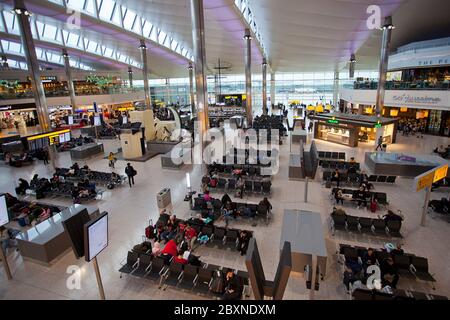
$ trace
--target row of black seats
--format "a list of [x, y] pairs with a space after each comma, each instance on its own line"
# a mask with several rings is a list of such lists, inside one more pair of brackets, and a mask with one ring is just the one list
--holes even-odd
[[[250, 211], [249, 215], [242, 214], [241, 216], [246, 217], [261, 217], [267, 219], [267, 222], [270, 218], [270, 211], [266, 206], [262, 205], [248, 203], [234, 202], [230, 202], [230, 210], [237, 210], [242, 213], [246, 212], [247, 207]], [[204, 210], [208, 209], [207, 202], [201, 197], [197, 197], [199, 198], [194, 198], [194, 205], [193, 210]], [[217, 213], [217, 219], [220, 215], [220, 210], [222, 207], [222, 202], [218, 199], [213, 198], [211, 202], [212, 209]]]
[[376, 175], [371, 175], [368, 177], [368, 181], [371, 182], [384, 183], [388, 183], [392, 184], [395, 183], [397, 176]]
[[[388, 204], [387, 197], [387, 193], [383, 192], [367, 191], [364, 192], [365, 196], [365, 199], [368, 200], [374, 198], [377, 200], [379, 205], [386, 205]], [[340, 189], [341, 190], [343, 195], [349, 195], [352, 197], [350, 201], [357, 202], [359, 198], [353, 198], [353, 197], [358, 191], [358, 189], [348, 189], [333, 188], [331, 194], [334, 199], [334, 196], [338, 189]]]
[[320, 160], [318, 165], [321, 165], [323, 169], [342, 169], [347, 170], [352, 167], [356, 169], [356, 171], [360, 171], [360, 163], [356, 162], [339, 161], [331, 160], [332, 161], [326, 160]]
[[[119, 269], [120, 274], [129, 274], [137, 277], [158, 280], [160, 287], [164, 284], [176, 286], [180, 286], [184, 284], [185, 287], [192, 290], [197, 289], [200, 291], [210, 293], [213, 279], [215, 272], [220, 272], [222, 278], [227, 269], [219, 266], [213, 265], [196, 266], [189, 264], [185, 265], [178, 263], [171, 259], [167, 266], [167, 260], [160, 256], [154, 256], [150, 254], [139, 254], [130, 250], [127, 255], [126, 263]], [[249, 285], [249, 277], [247, 272], [238, 270], [234, 270], [235, 274], [243, 285]]]
[[392, 294], [387, 293], [373, 290], [358, 288], [353, 291], [352, 296], [354, 300], [365, 301], [379, 301], [402, 300], [408, 300], [412, 301], [421, 300], [448, 300], [448, 297], [445, 296], [428, 294], [421, 292], [405, 290], [394, 289]]
[[[395, 265], [400, 276], [407, 278], [416, 279], [429, 282], [437, 282], [433, 276], [429, 271], [428, 258], [417, 256], [413, 254], [406, 253], [398, 254], [392, 254], [382, 250], [374, 250], [374, 254], [379, 266], [381, 262], [391, 256], [394, 261]], [[362, 260], [365, 256], [367, 254], [368, 248], [364, 247], [358, 247], [345, 244], [339, 244], [339, 253], [344, 256], [345, 261], [357, 261], [362, 265]]]
[[[244, 179], [244, 187], [246, 192], [249, 193], [253, 192], [254, 193], [261, 193], [267, 195], [271, 194], [271, 182], [269, 181], [254, 180], [248, 179]], [[236, 184], [237, 180], [234, 178], [219, 178], [216, 187], [217, 189], [236, 190]]]
[[398, 237], [402, 237], [400, 230], [402, 225], [401, 221], [388, 221], [386, 222], [382, 219], [374, 219], [370, 218], [353, 216], [349, 215], [341, 215], [331, 214], [331, 230], [334, 236], [335, 230], [350, 232], [364, 233], [368, 234], [384, 236]]
[[318, 155], [319, 159], [329, 159], [340, 160], [344, 160], [345, 162], [346, 156], [345, 152], [336, 152], [322, 151], [318, 151]]

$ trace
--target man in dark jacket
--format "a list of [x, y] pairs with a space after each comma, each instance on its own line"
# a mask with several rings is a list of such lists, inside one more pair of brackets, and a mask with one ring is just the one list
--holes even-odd
[[130, 188], [135, 184], [134, 180], [134, 176], [137, 174], [136, 170], [132, 167], [130, 163], [127, 163], [127, 165], [125, 169], [125, 172], [128, 178]]
[[234, 273], [232, 269], [228, 269], [226, 274], [225, 281], [225, 292], [223, 296], [224, 301], [225, 300], [239, 300], [242, 294], [242, 290], [240, 282], [238, 278]]

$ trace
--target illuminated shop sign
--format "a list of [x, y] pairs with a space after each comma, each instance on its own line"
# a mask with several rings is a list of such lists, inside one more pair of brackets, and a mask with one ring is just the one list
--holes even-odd
[[406, 94], [398, 95], [394, 95], [393, 97], [393, 101], [397, 103], [408, 104], [438, 104], [442, 101], [441, 98], [437, 97], [425, 96], [415, 96], [408, 94], [404, 93]]
[[335, 119], [330, 119], [326, 121], [329, 123], [332, 124], [339, 124], [339, 121]]

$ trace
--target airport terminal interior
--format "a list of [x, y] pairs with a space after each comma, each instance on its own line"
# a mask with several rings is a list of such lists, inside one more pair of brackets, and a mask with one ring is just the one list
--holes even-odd
[[367, 0], [345, 1], [310, 0], [0, 0], [0, 300], [447, 300], [450, 295], [450, 224], [450, 25], [448, 0]]

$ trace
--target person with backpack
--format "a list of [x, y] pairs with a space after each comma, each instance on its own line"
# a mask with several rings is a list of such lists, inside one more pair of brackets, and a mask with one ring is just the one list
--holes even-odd
[[112, 152], [110, 152], [108, 156], [109, 166], [110, 167], [113, 169], [115, 168], [115, 163], [117, 160]]
[[135, 184], [134, 179], [137, 173], [136, 171], [130, 163], [127, 163], [127, 165], [125, 169], [125, 172], [128, 178], [130, 188]]

